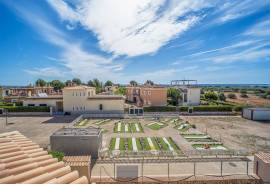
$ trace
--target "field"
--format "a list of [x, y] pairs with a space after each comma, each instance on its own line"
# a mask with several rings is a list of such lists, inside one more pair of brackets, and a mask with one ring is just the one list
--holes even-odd
[[[240, 93], [233, 93], [235, 94], [237, 98], [235, 99], [226, 98], [226, 101], [231, 102], [242, 105], [260, 106], [270, 106], [270, 101], [269, 99], [265, 99], [261, 97], [257, 96], [254, 94], [247, 94], [248, 96], [248, 98], [244, 98], [240, 96]], [[226, 92], [225, 94], [226, 96], [230, 93]]]

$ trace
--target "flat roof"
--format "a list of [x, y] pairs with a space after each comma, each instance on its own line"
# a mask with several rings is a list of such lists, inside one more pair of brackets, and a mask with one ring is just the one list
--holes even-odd
[[63, 88], [63, 90], [74, 90], [79, 89], [77, 90], [84, 89], [95, 89], [95, 87], [91, 87], [83, 85], [79, 85], [81, 86], [72, 86]]
[[101, 133], [101, 129], [92, 127], [88, 128], [63, 128], [58, 130], [51, 135], [53, 136], [92, 136], [99, 135]]
[[270, 153], [260, 152], [256, 154], [255, 155], [264, 162], [266, 163], [270, 163]]

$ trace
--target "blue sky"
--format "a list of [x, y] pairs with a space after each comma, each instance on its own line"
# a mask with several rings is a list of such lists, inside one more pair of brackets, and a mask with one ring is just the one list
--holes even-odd
[[250, 83], [270, 84], [270, 1], [262, 0], [164, 0], [142, 0], [138, 1], [130, 0], [48, 0], [44, 1], [26, 0], [1, 0], [0, 5], [0, 18], [1, 22], [0, 33], [0, 85], [25, 85], [39, 78], [50, 80], [56, 79], [65, 80], [79, 77], [85, 82], [94, 78], [121, 83], [127, 83], [131, 80], [143, 82], [149, 79], [157, 83], [167, 84], [173, 79], [197, 79], [199, 83]]

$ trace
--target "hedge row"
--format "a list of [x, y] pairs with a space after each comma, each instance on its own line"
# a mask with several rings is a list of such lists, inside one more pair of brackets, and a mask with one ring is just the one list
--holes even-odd
[[193, 111], [198, 112], [230, 112], [234, 109], [233, 108], [232, 106], [195, 106], [194, 108], [193, 106]]
[[153, 106], [151, 107], [146, 107], [142, 108], [144, 109], [144, 112], [172, 112], [176, 111], [176, 107], [172, 106]]
[[[243, 110], [239, 107], [235, 107], [235, 110], [233, 106], [226, 106], [222, 105], [224, 106], [194, 106], [193, 109], [194, 112], [230, 112], [234, 110], [239, 111]], [[144, 107], [144, 112], [180, 112], [188, 112], [189, 107], [185, 106], [178, 107], [170, 106], [159, 106], [157, 107]]]
[[0, 106], [0, 108], [7, 109], [9, 113], [10, 112], [50, 112], [50, 108], [49, 107], [31, 106]]

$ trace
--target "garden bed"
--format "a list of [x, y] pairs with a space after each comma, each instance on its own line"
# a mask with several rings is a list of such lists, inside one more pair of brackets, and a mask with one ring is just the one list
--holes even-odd
[[181, 134], [181, 136], [185, 138], [188, 142], [218, 142], [217, 140], [213, 139], [208, 135], [204, 134]]
[[155, 152], [162, 151], [173, 152], [178, 154], [182, 153], [180, 149], [171, 137], [141, 137], [137, 138], [133, 137], [126, 138], [122, 138], [116, 137], [118, 138], [112, 138], [110, 142], [109, 149], [111, 151], [128, 151], [133, 152], [146, 151], [153, 152], [153, 155]]
[[116, 122], [114, 126], [114, 133], [142, 133], [143, 131], [143, 127], [142, 129], [141, 123], [138, 122], [134, 123], [126, 123], [119, 121], [120, 122]]
[[167, 126], [168, 124], [164, 122], [160, 122], [162, 121], [158, 122], [153, 122], [146, 125], [147, 127], [153, 130], [158, 130]]

